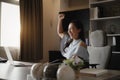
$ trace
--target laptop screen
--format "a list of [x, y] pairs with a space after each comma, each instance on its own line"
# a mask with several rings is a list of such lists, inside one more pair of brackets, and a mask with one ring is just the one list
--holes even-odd
[[14, 64], [12, 56], [8, 48], [9, 47], [4, 47], [8, 60], [10, 63], [10, 64]]

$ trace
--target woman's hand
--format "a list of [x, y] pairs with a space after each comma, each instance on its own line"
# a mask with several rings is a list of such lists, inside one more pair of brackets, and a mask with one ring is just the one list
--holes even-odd
[[59, 14], [58, 18], [60, 19], [58, 20], [62, 20], [66, 17], [65, 16], [64, 14]]
[[62, 37], [63, 39], [64, 33], [64, 32], [62, 24], [62, 20], [64, 19], [65, 15], [63, 14], [59, 14], [58, 17], [58, 21], [57, 32], [61, 39]]
[[78, 55], [72, 55], [71, 59], [75, 59], [77, 56]]
[[81, 62], [83, 63], [84, 61], [79, 57], [80, 56], [74, 55], [70, 58], [72, 59], [76, 62], [75, 63], [79, 64], [77, 63]]

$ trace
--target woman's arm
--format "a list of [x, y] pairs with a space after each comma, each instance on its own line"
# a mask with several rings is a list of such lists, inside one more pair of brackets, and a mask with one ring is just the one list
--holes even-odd
[[64, 20], [65, 15], [63, 14], [59, 14], [58, 19], [57, 32], [60, 38], [63, 38], [64, 34], [65, 34], [63, 29], [62, 22], [63, 18]]

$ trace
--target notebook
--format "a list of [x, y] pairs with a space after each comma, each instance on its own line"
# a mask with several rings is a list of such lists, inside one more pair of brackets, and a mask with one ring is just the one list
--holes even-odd
[[8, 60], [9, 63], [14, 66], [19, 67], [25, 67], [32, 66], [32, 63], [29, 63], [25, 62], [27, 63], [23, 62], [14, 61], [10, 52], [8, 48], [6, 47], [4, 47]]

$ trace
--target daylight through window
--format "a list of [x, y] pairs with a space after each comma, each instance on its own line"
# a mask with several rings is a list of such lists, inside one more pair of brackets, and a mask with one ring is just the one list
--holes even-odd
[[19, 5], [17, 5], [9, 3], [1, 2], [1, 46], [9, 46], [16, 47], [20, 47], [20, 18]]

